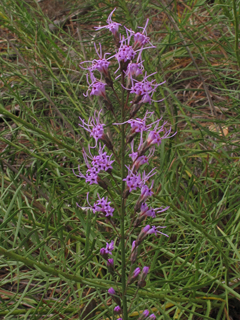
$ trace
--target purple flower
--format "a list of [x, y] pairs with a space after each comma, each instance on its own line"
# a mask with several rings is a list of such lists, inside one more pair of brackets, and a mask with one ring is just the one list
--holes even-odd
[[149, 226], [151, 225], [146, 225], [142, 230], [141, 232], [145, 234], [147, 234], [151, 227]]
[[109, 267], [113, 267], [114, 265], [114, 259], [111, 258], [107, 260], [107, 266]]
[[146, 203], [142, 203], [141, 205], [141, 209], [140, 216], [148, 216], [153, 218], [157, 217], [156, 216], [154, 209], [151, 208], [149, 209]]
[[113, 14], [116, 9], [116, 7], [110, 14], [108, 17], [107, 22], [108, 25], [100, 27], [95, 27], [96, 30], [100, 30], [105, 28], [109, 30], [109, 31], [113, 33], [113, 35], [116, 35], [118, 31], [118, 29], [121, 24], [111, 21], [113, 20], [111, 19]]
[[152, 314], [147, 318], [150, 320], [155, 320], [156, 318], [157, 317], [153, 314]]
[[103, 196], [103, 198], [100, 198], [100, 195], [97, 193], [99, 200], [96, 201], [93, 206], [90, 205], [88, 199], [88, 192], [87, 197], [87, 201], [89, 205], [93, 212], [93, 213], [100, 212], [104, 213], [107, 216], [113, 216], [114, 208], [113, 208], [110, 206], [111, 202], [107, 202], [108, 198], [106, 196], [106, 200]]
[[117, 313], [121, 313], [121, 307], [120, 306], [116, 306], [114, 309], [114, 312]]
[[[95, 156], [92, 155], [90, 151], [90, 146], [89, 149], [89, 155], [87, 155], [85, 150], [83, 148], [83, 157], [85, 161], [86, 165], [88, 169], [86, 173], [86, 175], [83, 175], [80, 170], [80, 166], [78, 167], [79, 171], [79, 176], [74, 173], [77, 177], [84, 178], [87, 183], [92, 184], [98, 184], [98, 173], [101, 171], [108, 171], [112, 169], [112, 164], [115, 160], [111, 160], [112, 155], [108, 156], [106, 152], [103, 152], [105, 146], [101, 147], [100, 143], [99, 145], [99, 155]], [[88, 158], [92, 160], [90, 166], [88, 159]]]
[[145, 116], [141, 119], [142, 118], [131, 119], [126, 121], [122, 123], [113, 123], [113, 125], [121, 125], [127, 123], [131, 125], [131, 130], [130, 134], [136, 133], [139, 132], [148, 131], [152, 125], [153, 124], [147, 125], [146, 126], [146, 122], [147, 118], [151, 117], [151, 115], [155, 112], [149, 112], [147, 110]]
[[[95, 50], [99, 58], [99, 60], [95, 59], [92, 61], [84, 61], [80, 63], [79, 67], [83, 69], [88, 70], [91, 72], [95, 70], [99, 70], [98, 71], [106, 76], [108, 75], [108, 68], [110, 64], [110, 63], [107, 58], [106, 60], [106, 55], [111, 54], [109, 53], [105, 53], [103, 57], [102, 52], [102, 48], [100, 42], [99, 44], [100, 50], [100, 54], [98, 51], [95, 42], [94, 44]], [[89, 63], [93, 64], [91, 66], [86, 68], [82, 67], [83, 62], [84, 63]]]
[[117, 320], [124, 320], [122, 318], [118, 318]]
[[126, 181], [127, 187], [128, 187], [130, 192], [137, 189], [137, 188], [141, 188], [142, 184], [142, 180], [140, 172], [139, 174], [134, 174], [130, 168], [128, 166], [128, 173], [127, 177], [122, 181]]
[[106, 249], [105, 248], [101, 248], [100, 250], [100, 254], [103, 256], [106, 255]]
[[[147, 103], [151, 104], [152, 98], [151, 98], [158, 86], [159, 86], [166, 82], [165, 81], [159, 84], [155, 84], [155, 80], [152, 80], [151, 82], [147, 80], [149, 77], [155, 74], [156, 74], [156, 72], [147, 76], [147, 73], [145, 73], [144, 79], [140, 82], [141, 81], [133, 80], [137, 83], [133, 84], [132, 82], [132, 85], [130, 93], [132, 93], [136, 94], [136, 96], [140, 97], [140, 101], [137, 103]], [[164, 99], [156, 101], [157, 102], [161, 101]]]
[[127, 69], [125, 73], [125, 74], [130, 80], [133, 76], [137, 76], [136, 77], [140, 75], [141, 73], [142, 75], [143, 66], [142, 64], [143, 62], [136, 63], [130, 62], [127, 67]]
[[104, 258], [108, 258], [107, 257], [108, 254], [112, 255], [112, 251], [114, 250], [114, 241], [112, 240], [110, 244], [106, 242], [106, 248], [102, 248], [100, 249], [100, 253]]
[[150, 39], [147, 35], [147, 33], [146, 31], [149, 20], [148, 18], [145, 25], [145, 27], [137, 27], [143, 29], [142, 32], [134, 32], [133, 30], [125, 28], [126, 30], [130, 32], [131, 35], [134, 35], [134, 48], [141, 47], [149, 43], [151, 46], [145, 49], [151, 48], [155, 48], [150, 41]]
[[102, 96], [105, 99], [107, 99], [105, 89], [106, 83], [104, 83], [100, 81], [95, 78], [92, 72], [90, 72], [91, 83], [90, 84], [88, 78], [88, 74], [86, 75], [87, 79], [87, 82], [89, 86], [87, 91], [86, 94], [83, 94], [86, 98], [88, 95], [89, 90], [91, 90], [90, 95]]
[[[130, 156], [133, 162], [133, 168], [132, 166], [133, 171], [138, 170], [140, 166], [146, 163], [148, 163], [149, 158], [154, 154], [154, 148], [151, 148], [150, 152], [149, 152], [148, 156], [144, 155], [143, 155], [139, 157], [139, 154], [137, 150], [135, 153], [134, 148], [134, 140], [132, 140], [131, 144], [131, 148], [132, 152], [133, 153], [129, 154], [129, 158]], [[140, 146], [141, 148], [141, 145]]]
[[167, 228], [165, 226], [161, 227], [163, 226], [157, 226], [159, 227], [152, 226], [152, 228], [150, 228], [147, 232], [147, 234], [155, 234], [156, 237], [158, 232], [159, 233], [167, 237], [170, 237], [168, 235], [161, 232], [156, 229], [161, 228]]
[[132, 275], [132, 278], [135, 278], [140, 274], [141, 270], [138, 266], [134, 271]]
[[136, 54], [136, 53], [130, 44], [130, 38], [126, 39], [125, 39], [123, 35], [121, 42], [120, 40], [120, 42], [121, 44], [119, 48], [117, 54], [116, 52], [115, 57], [120, 64], [121, 61], [125, 62], [133, 60]]
[[148, 317], [149, 313], [150, 312], [146, 309], [147, 310], [144, 310], [142, 314], [144, 317]]
[[150, 268], [148, 266], [144, 266], [142, 272], [143, 275], [147, 276], [148, 273]]
[[111, 288], [108, 289], [109, 296], [110, 294], [111, 296], [116, 294], [115, 290], [111, 287]]
[[87, 131], [90, 132], [90, 136], [94, 138], [96, 142], [96, 146], [97, 145], [97, 141], [103, 137], [104, 133], [104, 128], [105, 124], [102, 124], [100, 120], [100, 115], [102, 111], [102, 108], [97, 115], [97, 111], [94, 112], [94, 116], [89, 118], [88, 123], [86, 123], [80, 116], [79, 119], [81, 120], [82, 124], [78, 124]]
[[143, 185], [141, 189], [141, 201], [146, 201], [146, 199], [153, 195], [152, 189], [151, 191], [153, 185], [153, 181], [152, 180], [152, 184], [150, 188], [146, 185]]
[[107, 253], [112, 255], [112, 251], [114, 250], [114, 241], [112, 240], [109, 245], [109, 243], [106, 243], [106, 250], [105, 248], [106, 252]]
[[133, 241], [132, 246], [131, 252], [132, 252], [137, 248], [135, 244], [136, 242], [137, 241]]

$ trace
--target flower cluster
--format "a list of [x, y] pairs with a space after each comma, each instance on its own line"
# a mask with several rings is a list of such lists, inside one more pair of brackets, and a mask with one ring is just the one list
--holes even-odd
[[[101, 97], [106, 109], [111, 111], [116, 119], [118, 115], [118, 110], [114, 110], [113, 106], [108, 97], [107, 90], [111, 90], [119, 103], [120, 100], [114, 87], [115, 83], [112, 79], [109, 70], [112, 59], [115, 59], [118, 64], [118, 68], [115, 72], [121, 71], [115, 81], [121, 76], [121, 87], [128, 92], [127, 96], [134, 95], [129, 106], [122, 101], [122, 105], [129, 114], [128, 120], [122, 116], [121, 122], [112, 123], [116, 126], [130, 125], [129, 132], [124, 136], [125, 140], [122, 144], [122, 152], [128, 152], [129, 158], [126, 175], [122, 176], [122, 191], [112, 173], [114, 160], [110, 160], [114, 154], [115, 160], [119, 151], [118, 144], [114, 145], [104, 131], [105, 124], [101, 120], [104, 108], [94, 112], [94, 116], [90, 117], [87, 124], [84, 119], [80, 118], [80, 127], [86, 130], [95, 141], [95, 145], [88, 148], [88, 154], [83, 149], [83, 156], [87, 169], [85, 175], [79, 170], [78, 177], [83, 178], [90, 184], [98, 184], [108, 191], [112, 199], [114, 194], [107, 187], [103, 187], [103, 182], [99, 175], [102, 170], [109, 174], [111, 181], [115, 183], [116, 198], [121, 197], [122, 204], [127, 202], [130, 195], [135, 198], [134, 205], [132, 200], [129, 206], [132, 210], [132, 220], [128, 231], [129, 235], [125, 243], [125, 233], [119, 234], [117, 230], [116, 214], [112, 215], [115, 209], [106, 197], [102, 197], [97, 193], [98, 198], [92, 206], [89, 201], [89, 192], [87, 196], [87, 201], [92, 212], [103, 214], [113, 226], [120, 239], [122, 248], [126, 246], [134, 230], [138, 230], [138, 234], [132, 243], [129, 258], [129, 268], [123, 265], [122, 272], [128, 272], [126, 283], [126, 288], [135, 282], [138, 289], [146, 287], [146, 280], [150, 270], [148, 266], [142, 266], [138, 261], [140, 246], [147, 236], [160, 235], [169, 236], [159, 230], [166, 227], [151, 225], [144, 222], [148, 219], [155, 219], [156, 215], [165, 212], [169, 207], [152, 208], [148, 201], [153, 194], [154, 180], [149, 181], [157, 172], [155, 167], [151, 170], [146, 170], [146, 166], [154, 154], [156, 148], [162, 143], [163, 139], [171, 138], [171, 127], [166, 129], [167, 123], [161, 119], [151, 122], [155, 112], [147, 111], [142, 118], [135, 116], [143, 104], [152, 104], [154, 94], [159, 86], [163, 84], [150, 79], [156, 72], [149, 75], [145, 73], [141, 80], [136, 79], [143, 74], [144, 69], [142, 57], [142, 53], [144, 49], [154, 48], [146, 32], [148, 21], [139, 33], [125, 27], [126, 35], [120, 35], [119, 30], [120, 24], [112, 20], [114, 9], [107, 19], [107, 25], [95, 28], [97, 30], [108, 29], [113, 35], [116, 52], [107, 58], [110, 53], [103, 54], [101, 43], [98, 50], [95, 44], [95, 49], [99, 59], [81, 62], [80, 67], [88, 71], [87, 80], [89, 86], [85, 96], [90, 95]], [[100, 256], [106, 260], [106, 265], [109, 272], [116, 280], [118, 272], [116, 266], [118, 262], [114, 256], [114, 249], [118, 244], [118, 240], [113, 240], [100, 249]], [[122, 305], [123, 293], [119, 292], [117, 286], [109, 288], [108, 293], [116, 305], [113, 310], [115, 314], [126, 314], [126, 303]], [[155, 320], [156, 316], [145, 309], [137, 320]], [[113, 152], [110, 156], [106, 153], [105, 147]], [[90, 149], [94, 149], [98, 154], [93, 156]], [[121, 226], [124, 226], [124, 219], [121, 218]], [[95, 76], [96, 72], [100, 76], [99, 80]], [[123, 164], [118, 160], [118, 164], [124, 168]], [[114, 207], [119, 202], [114, 202]], [[99, 143], [99, 139], [104, 145]], [[129, 148], [124, 146], [128, 144]], [[143, 223], [141, 228], [137, 229]]]
[[[92, 208], [93, 213], [99, 212], [104, 213], [106, 217], [111, 216], [113, 216], [114, 208], [113, 208], [110, 206], [111, 202], [107, 202], [108, 198], [106, 196], [106, 200], [104, 197], [102, 198], [101, 199], [99, 194], [97, 194], [99, 199], [99, 200], [96, 201], [92, 207], [89, 203], [91, 210]], [[88, 194], [87, 196], [87, 202], [88, 200]]]
[[[89, 154], [91, 155], [87, 155], [86, 151], [83, 149], [83, 157], [85, 161], [85, 163], [87, 167], [86, 175], [83, 175], [80, 170], [80, 166], [79, 169], [79, 175], [76, 175], [77, 177], [84, 178], [87, 183], [92, 184], [99, 184], [99, 179], [98, 174], [102, 171], [110, 172], [112, 168], [112, 164], [115, 160], [111, 160], [112, 155], [107, 155], [107, 152], [103, 152], [105, 145], [102, 148], [100, 144], [99, 145], [99, 151], [98, 149], [99, 154], [96, 156], [92, 156], [92, 155], [89, 147]], [[92, 160], [90, 165], [88, 158]]]

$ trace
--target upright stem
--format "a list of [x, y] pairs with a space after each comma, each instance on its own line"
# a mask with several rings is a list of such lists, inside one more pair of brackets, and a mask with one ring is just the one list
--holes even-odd
[[[126, 278], [125, 251], [125, 231], [124, 227], [125, 211], [125, 200], [123, 196], [124, 191], [125, 187], [125, 181], [122, 180], [125, 178], [125, 136], [124, 125], [122, 125], [121, 128], [121, 177], [122, 181], [121, 192], [122, 195], [121, 200], [121, 211], [120, 224], [121, 230], [120, 228], [121, 238], [121, 252], [122, 264], [121, 268], [122, 274], [122, 298], [123, 318], [124, 320], [128, 320], [127, 304], [126, 295]], [[122, 91], [121, 112], [121, 120], [122, 124], [125, 120], [124, 103], [124, 89], [122, 86]], [[122, 71], [121, 81], [123, 86], [124, 86], [124, 74]]]

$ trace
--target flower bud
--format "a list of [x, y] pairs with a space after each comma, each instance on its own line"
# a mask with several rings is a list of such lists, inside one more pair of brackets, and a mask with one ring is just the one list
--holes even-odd
[[116, 296], [116, 294], [115, 290], [111, 287], [108, 291], [109, 294], [116, 303], [118, 305], [122, 304], [121, 303], [120, 299], [118, 299], [120, 298]]
[[109, 273], [113, 275], [114, 273], [114, 259], [111, 258], [107, 260], [107, 266]]
[[110, 294], [112, 296], [116, 294], [116, 293], [115, 291], [112, 287], [108, 289], [109, 296]]
[[117, 314], [121, 313], [122, 310], [120, 306], [117, 306], [114, 308], [114, 312]]
[[141, 270], [138, 266], [134, 271], [130, 278], [128, 280], [128, 284], [132, 284], [136, 279], [140, 273], [141, 271]]
[[157, 317], [153, 314], [151, 314], [148, 318], [148, 320], [155, 320], [156, 318]]
[[149, 316], [149, 312], [146, 308], [146, 310], [144, 310], [142, 314], [138, 319], [138, 320], [142, 320], [147, 318]]
[[100, 251], [101, 256], [105, 259], [107, 260], [108, 256], [108, 253], [107, 253], [105, 248], [101, 248]]
[[140, 276], [140, 278], [138, 282], [138, 285], [140, 288], [145, 286], [146, 284], [145, 280], [149, 271], [149, 267], [148, 266], [144, 266], [142, 272]]
[[151, 225], [148, 225], [144, 227], [141, 231], [136, 240], [135, 245], [137, 246], [141, 244], [141, 243], [147, 235], [148, 232], [151, 227], [149, 226]]
[[138, 253], [138, 246], [135, 245], [136, 241], [133, 241], [132, 246], [132, 248], [130, 258], [131, 263], [134, 264], [136, 262]]

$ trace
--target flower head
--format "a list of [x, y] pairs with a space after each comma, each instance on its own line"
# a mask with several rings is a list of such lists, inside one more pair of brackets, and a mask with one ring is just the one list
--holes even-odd
[[121, 313], [122, 310], [120, 306], [116, 306], [114, 309], [114, 312], [117, 313]]
[[141, 188], [143, 183], [142, 182], [141, 174], [134, 174], [132, 170], [128, 167], [128, 173], [127, 177], [122, 181], [126, 181], [127, 186], [130, 192], [137, 189], [137, 188]]
[[84, 94], [85, 97], [89, 95], [88, 94], [89, 90], [91, 90], [90, 95], [102, 96], [105, 100], [106, 98], [106, 94], [105, 89], [106, 83], [103, 82], [96, 79], [93, 74], [94, 73], [90, 72], [91, 83], [90, 84], [88, 78], [88, 74], [86, 75], [87, 79], [87, 82], [89, 86], [87, 91], [86, 94]]
[[116, 9], [116, 7], [110, 14], [108, 17], [107, 21], [107, 25], [100, 27], [95, 27], [96, 30], [100, 30], [105, 28], [107, 29], [115, 35], [118, 33], [118, 29], [121, 24], [111, 21], [113, 20], [111, 19], [113, 14]]
[[142, 314], [144, 317], [148, 317], [149, 313], [150, 312], [146, 309], [147, 310], [144, 310]]
[[[106, 55], [108, 55], [111, 53], [105, 53], [103, 56], [102, 52], [102, 48], [100, 42], [99, 45], [99, 52], [98, 50], [95, 43], [94, 44], [95, 50], [99, 58], [100, 59], [95, 59], [92, 61], [84, 61], [79, 64], [79, 67], [85, 70], [92, 72], [96, 70], [105, 75], [106, 77], [108, 74], [108, 68], [110, 64], [110, 63], [107, 58], [106, 60]], [[85, 68], [81, 65], [86, 63], [91, 63], [91, 66]]]
[[[112, 169], [112, 164], [115, 160], [111, 160], [112, 155], [108, 156], [106, 152], [103, 152], [105, 146], [101, 147], [101, 144], [99, 144], [99, 151], [98, 149], [99, 154], [97, 156], [93, 156], [90, 151], [90, 146], [89, 149], [89, 156], [83, 148], [83, 157], [85, 161], [85, 163], [88, 169], [87, 170], [86, 175], [83, 175], [80, 170], [80, 166], [78, 167], [79, 171], [79, 176], [74, 173], [77, 177], [84, 178], [87, 183], [92, 184], [98, 184], [98, 175], [100, 171], [108, 171]], [[92, 160], [90, 166], [88, 159]]]
[[[135, 81], [135, 84], [132, 83], [132, 85], [130, 93], [132, 93], [136, 94], [138, 102], [139, 103], [147, 103], [151, 104], [152, 98], [153, 93], [156, 91], [157, 87], [163, 84], [164, 82], [157, 84], [156, 85], [155, 80], [149, 81], [148, 82], [148, 78], [156, 73], [157, 72], [154, 73], [149, 75], [148, 77], [146, 73], [142, 81], [133, 80]], [[155, 102], [158, 102], [163, 100], [159, 100]]]
[[108, 293], [111, 295], [115, 295], [117, 293], [115, 291], [112, 287], [108, 289]]
[[104, 128], [105, 124], [101, 123], [100, 118], [100, 114], [101, 116], [102, 108], [97, 114], [97, 111], [95, 109], [94, 116], [90, 117], [87, 124], [80, 116], [79, 118], [82, 123], [83, 124], [78, 124], [87, 131], [90, 132], [90, 136], [94, 138], [96, 142], [96, 145], [99, 139], [103, 138], [104, 132]]
[[120, 64], [121, 61], [125, 62], [133, 60], [136, 54], [136, 53], [130, 44], [130, 38], [127, 39], [123, 36], [121, 41], [119, 42], [121, 43], [119, 48], [116, 54], [115, 53], [115, 57]]
[[156, 318], [157, 317], [153, 314], [152, 314], [147, 318], [150, 320], [155, 320]]
[[[90, 204], [89, 204], [92, 209], [93, 213], [99, 212], [104, 213], [106, 217], [109, 216], [113, 216], [114, 208], [113, 208], [110, 206], [111, 202], [108, 202], [108, 198], [106, 196], [106, 200], [104, 197], [102, 198], [101, 199], [99, 194], [97, 194], [99, 199], [99, 200], [96, 201], [92, 207]], [[88, 200], [88, 195], [87, 197], [87, 202]]]
[[152, 228], [150, 228], [147, 232], [147, 234], [155, 234], [156, 237], [158, 232], [159, 233], [167, 237], [170, 237], [168, 235], [163, 233], [156, 229], [161, 228], [167, 228], [165, 226], [161, 227], [163, 226], [157, 226], [159, 227], [152, 226]]

